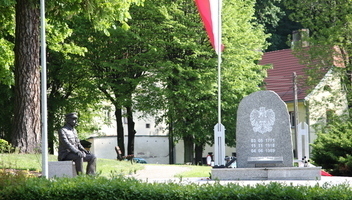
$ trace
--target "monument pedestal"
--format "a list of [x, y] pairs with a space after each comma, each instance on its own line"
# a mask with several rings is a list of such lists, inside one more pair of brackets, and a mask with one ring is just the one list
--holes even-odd
[[321, 180], [321, 167], [273, 167], [271, 168], [213, 168], [211, 171], [213, 181], [217, 179], [220, 180]]

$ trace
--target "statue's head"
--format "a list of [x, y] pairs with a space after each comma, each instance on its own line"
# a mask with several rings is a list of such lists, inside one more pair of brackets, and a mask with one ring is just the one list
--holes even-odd
[[77, 122], [78, 117], [77, 113], [73, 112], [71, 113], [69, 113], [65, 115], [66, 119], [66, 123], [67, 123], [73, 127], [77, 125], [78, 123], [77, 124], [78, 120]]

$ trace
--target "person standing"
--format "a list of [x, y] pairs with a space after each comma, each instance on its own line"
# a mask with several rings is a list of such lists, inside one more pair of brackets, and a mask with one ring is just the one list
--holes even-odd
[[77, 126], [77, 122], [78, 118], [77, 113], [73, 112], [65, 115], [66, 121], [65, 125], [58, 131], [59, 139], [58, 161], [63, 161], [72, 160], [75, 164], [77, 174], [83, 174], [83, 162], [88, 162], [87, 168], [86, 170], [86, 174], [94, 175], [96, 171], [96, 156], [85, 149], [81, 144], [76, 132], [75, 126]]

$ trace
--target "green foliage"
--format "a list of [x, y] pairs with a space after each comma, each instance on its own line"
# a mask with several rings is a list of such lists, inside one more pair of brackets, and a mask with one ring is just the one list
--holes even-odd
[[318, 138], [314, 142], [312, 145], [313, 148], [312, 153], [312, 158], [317, 165], [321, 166], [333, 175], [337, 175], [352, 176], [352, 124], [350, 121], [334, 120], [325, 128], [320, 132], [317, 133]]
[[[27, 171], [20, 170], [16, 171], [5, 170], [4, 168], [0, 168], [0, 191], [10, 185], [18, 185], [18, 187], [23, 186], [31, 175], [27, 173]], [[4, 194], [0, 194], [0, 199], [2, 199], [5, 197], [1, 196]]]
[[9, 144], [6, 140], [2, 139], [0, 139], [0, 153], [7, 153], [11, 152], [12, 148], [11, 144]]
[[290, 17], [294, 20], [301, 23], [306, 28], [310, 30], [310, 36], [307, 40], [311, 46], [308, 52], [306, 51], [304, 56], [310, 58], [309, 62], [304, 62], [304, 64], [310, 64], [311, 67], [307, 73], [312, 80], [322, 78], [314, 75], [318, 72], [321, 72], [334, 65], [334, 66], [341, 67], [341, 78], [344, 82], [344, 86], [347, 92], [349, 105], [352, 105], [352, 98], [350, 73], [352, 65], [350, 53], [352, 49], [352, 39], [351, 35], [352, 27], [352, 15], [350, 11], [352, 8], [351, 0], [339, 0], [325, 1], [321, 0], [307, 1], [286, 0], [285, 3], [289, 9], [293, 11]]
[[13, 97], [14, 93], [13, 88], [9, 86], [4, 84], [0, 84], [0, 106], [2, 109], [0, 117], [0, 138], [4, 139], [8, 141], [11, 141], [11, 135], [13, 119]]
[[[53, 74], [49, 72], [49, 77], [51, 78], [48, 89], [50, 91], [48, 104], [49, 144], [52, 150], [53, 137], [54, 130], [58, 128], [61, 117], [64, 113], [75, 111], [69, 106], [73, 106], [76, 110], [80, 110], [82, 114], [87, 114], [91, 115], [89, 108], [97, 108], [92, 106], [96, 102], [92, 102], [91, 98], [87, 98], [87, 92], [82, 90], [81, 85], [62, 84], [63, 77], [56, 79], [61, 73], [55, 74], [56, 70], [52, 66], [58, 63], [52, 63], [53, 59], [62, 60], [64, 64], [70, 59], [70, 55], [74, 54], [83, 55], [86, 49], [77, 45], [73, 42], [65, 41], [65, 38], [72, 34], [72, 30], [68, 26], [68, 22], [72, 21], [72, 17], [77, 15], [82, 14], [93, 23], [96, 29], [103, 30], [108, 34], [106, 30], [116, 21], [120, 22], [122, 27], [128, 28], [127, 20], [130, 19], [129, 8], [132, 5], [143, 5], [143, 0], [136, 0], [124, 1], [116, 0], [106, 1], [96, 0], [78, 1], [75, 0], [71, 1], [49, 1], [45, 2], [45, 8], [48, 51], [48, 69], [55, 71]], [[17, 3], [19, 13], [15, 13], [16, 0], [4, 0], [0, 2], [0, 22], [1, 26], [0, 35], [0, 84], [9, 85], [14, 85], [13, 65], [14, 63], [14, 55], [21, 55], [21, 53], [14, 53], [14, 43], [26, 38], [15, 38], [15, 30], [23, 30], [28, 27], [38, 27], [30, 24], [30, 20], [25, 20], [15, 28], [15, 15], [21, 16], [19, 11], [21, 3]], [[0, 137], [8, 139], [12, 130], [6, 125], [10, 121], [0, 119]], [[19, 101], [11, 101], [11, 105], [4, 107], [3, 117], [10, 113], [7, 118], [11, 121], [13, 114], [13, 102]], [[25, 51], [39, 52], [39, 49], [33, 49], [33, 47], [24, 45]], [[83, 123], [87, 127], [79, 129], [91, 130], [96, 128], [90, 123]], [[14, 120], [15, 127], [24, 127], [27, 125], [17, 125], [22, 122], [19, 120]], [[40, 127], [40, 119], [33, 122], [33, 127]], [[33, 58], [28, 60], [38, 61], [38, 55], [32, 54]], [[36, 2], [37, 9], [32, 10], [39, 13], [39, 2]], [[34, 83], [38, 84], [39, 79], [33, 77]], [[16, 130], [15, 134], [21, 135], [23, 133]], [[34, 71], [41, 69], [37, 66], [34, 66]], [[32, 21], [39, 22], [39, 15], [36, 14], [37, 20]], [[29, 144], [23, 144], [24, 151]], [[34, 38], [38, 38], [39, 31], [36, 36], [28, 36]], [[83, 119], [91, 123], [93, 119]], [[34, 93], [33, 91], [29, 91], [26, 95]], [[52, 83], [56, 81], [60, 83], [53, 85]], [[54, 55], [55, 53], [62, 54], [61, 56]], [[87, 83], [80, 78], [81, 83]], [[65, 78], [71, 74], [67, 72]], [[6, 102], [1, 99], [0, 104]], [[18, 84], [15, 88], [21, 88]], [[90, 95], [95, 96], [89, 90]], [[34, 110], [40, 110], [40, 108], [34, 108]], [[21, 95], [17, 98], [22, 99]], [[25, 63], [29, 65], [34, 63]], [[22, 108], [27, 106], [18, 106]], [[54, 74], [58, 76], [50, 76]], [[73, 78], [79, 79], [77, 76]], [[78, 106], [74, 105], [78, 102]], [[85, 109], [83, 107], [90, 107]], [[22, 66], [16, 66], [17, 68]], [[22, 25], [26, 26], [20, 27]], [[77, 100], [77, 102], [72, 101]]]
[[263, 80], [266, 75], [267, 66], [258, 65], [257, 61], [261, 59], [262, 53], [267, 47], [266, 39], [270, 36], [266, 34], [265, 35], [263, 26], [253, 22], [255, 10], [254, 7], [255, 1], [249, 0], [247, 1], [225, 1], [223, 8], [223, 42], [225, 46], [223, 54], [223, 61], [221, 65], [222, 69], [222, 109], [223, 123], [226, 128], [226, 143], [229, 145], [234, 145], [235, 130], [237, 107], [242, 98], [255, 91], [259, 90], [259, 85], [261, 85]]
[[63, 19], [67, 20], [79, 14], [83, 14], [85, 18], [90, 20], [94, 25], [97, 30], [104, 30], [108, 35], [108, 31], [105, 30], [109, 28], [118, 20], [123, 26], [123, 27], [128, 28], [127, 21], [131, 18], [129, 12], [129, 7], [132, 5], [143, 5], [144, 0], [132, 0], [128, 1], [112, 0], [108, 1], [98, 0], [90, 1], [92, 0], [82, 1], [75, 1], [51, 1], [46, 3], [46, 9], [52, 19], [60, 21]]
[[278, 23], [280, 20], [285, 14], [282, 10], [280, 6], [281, 4], [281, 0], [257, 0], [255, 6], [255, 10], [256, 19], [259, 23], [264, 25], [268, 27], [274, 28], [278, 26]]
[[21, 176], [1, 176], [3, 181], [4, 179], [7, 184], [5, 188], [3, 184], [0, 184], [0, 199], [21, 199], [26, 200], [43, 199], [102, 199], [106, 200], [113, 199], [161, 199], [204, 199], [202, 200], [219, 199], [252, 200], [262, 200], [297, 199], [295, 200], [308, 199], [321, 199], [319, 200], [337, 199], [341, 200], [350, 199], [352, 192], [349, 185], [345, 184], [339, 185], [291, 186], [274, 182], [267, 184], [259, 184], [252, 186], [243, 186], [231, 183], [224, 185], [218, 184], [217, 182], [208, 184], [179, 184], [174, 182], [162, 183], [146, 183], [130, 178], [124, 178], [120, 176], [108, 178], [104, 177], [84, 176], [79, 176], [75, 178], [60, 178], [48, 180], [49, 179], [28, 178]]
[[16, 3], [12, 0], [5, 0], [0, 2], [0, 22], [1, 26], [0, 35], [0, 106], [2, 109], [0, 119], [0, 138], [10, 141], [11, 139], [12, 124], [13, 122], [13, 98], [14, 72], [13, 74], [14, 66], [14, 29], [15, 31], [14, 9], [13, 5]]
[[[194, 144], [201, 147], [206, 143], [211, 144], [213, 140], [213, 128], [217, 121], [217, 57], [211, 46], [193, 0], [186, 1], [159, 1], [159, 9], [155, 2], [146, 1], [144, 8], [148, 10], [157, 9], [154, 13], [161, 14], [158, 19], [163, 19], [157, 26], [147, 26], [153, 33], [158, 34], [158, 39], [154, 44], [157, 58], [152, 66], [149, 78], [141, 81], [141, 87], [137, 88], [136, 98], [136, 108], [147, 113], [157, 114], [159, 122], [166, 122], [169, 126], [170, 137], [176, 141], [182, 139], [188, 142], [185, 146], [185, 161], [192, 161]], [[223, 41], [225, 48], [223, 53], [221, 66], [222, 70], [222, 121], [227, 130], [227, 144], [234, 145], [235, 127], [233, 126], [236, 120], [235, 116], [237, 104], [243, 97], [256, 90], [265, 76], [265, 67], [257, 65], [256, 61], [260, 59], [262, 52], [266, 47], [265, 39], [268, 36], [264, 34], [263, 27], [253, 22], [254, 6], [254, 1], [230, 1], [223, 1]], [[145, 12], [138, 8], [139, 16]]]
[[[324, 1], [320, 0], [308, 1], [302, 1], [286, 0], [285, 3], [287, 7], [293, 11], [290, 17], [294, 20], [300, 22], [305, 28], [309, 29], [310, 35], [304, 38], [309, 42], [309, 48], [299, 47], [296, 51], [301, 59], [301, 63], [307, 66], [306, 72], [308, 82], [308, 86], [315, 86], [327, 71], [332, 68], [334, 72], [339, 72], [338, 76], [342, 82], [343, 89], [346, 93], [349, 106], [352, 105], [351, 74], [351, 58], [348, 54], [352, 49], [352, 40], [351, 35], [352, 25], [352, 15], [350, 11], [352, 7], [351, 0], [340, 0]], [[352, 143], [350, 117], [347, 119], [341, 117], [341, 119], [336, 119], [330, 122], [327, 126], [317, 133], [318, 138], [313, 145], [313, 160], [319, 165], [336, 175], [352, 175], [351, 154], [351, 141]], [[332, 94], [332, 98], [328, 98], [326, 102], [338, 107], [341, 103], [338, 98], [343, 94], [340, 90], [338, 94]], [[317, 105], [324, 108], [326, 105]]]
[[288, 37], [292, 35], [292, 31], [297, 30], [302, 28], [300, 24], [288, 18], [291, 12], [291, 11], [287, 9], [284, 4], [285, 0], [256, 0], [255, 9], [255, 17], [257, 22], [265, 27], [265, 33], [271, 34], [267, 40], [270, 44], [266, 51], [271, 51], [290, 48], [288, 41], [292, 40]]
[[2, 38], [0, 38], [0, 63], [0, 84], [9, 85], [9, 86], [14, 84], [14, 75], [12, 70], [13, 67], [14, 53], [12, 50], [14, 47], [13, 43], [10, 42]]

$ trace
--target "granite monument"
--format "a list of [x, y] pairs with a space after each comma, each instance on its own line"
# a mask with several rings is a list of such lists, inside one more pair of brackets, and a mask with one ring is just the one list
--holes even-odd
[[247, 96], [240, 102], [237, 114], [236, 139], [237, 163], [238, 168], [274, 167], [293, 167], [293, 153], [291, 131], [288, 111], [286, 105], [276, 93], [272, 91], [258, 91]]

